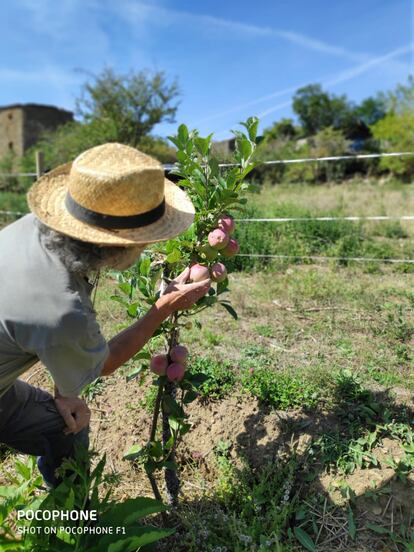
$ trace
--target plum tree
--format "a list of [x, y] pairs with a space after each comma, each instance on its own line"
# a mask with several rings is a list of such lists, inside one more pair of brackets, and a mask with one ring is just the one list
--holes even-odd
[[[184, 234], [166, 242], [152, 245], [150, 251], [143, 254], [135, 266], [124, 272], [118, 274], [119, 288], [124, 297], [117, 295], [112, 298], [125, 305], [128, 315], [132, 317], [140, 317], [153, 305], [171, 280], [187, 266], [191, 266], [189, 280], [198, 281], [211, 275], [214, 284], [207, 295], [202, 298], [190, 309], [174, 313], [154, 334], [144, 350], [134, 356], [139, 365], [134, 367], [128, 377], [144, 381], [148, 373], [153, 373], [157, 392], [148, 441], [143, 445], [135, 445], [126, 453], [125, 458], [141, 464], [148, 475], [155, 497], [162, 499], [154, 474], [158, 470], [164, 470], [167, 499], [171, 504], [177, 504], [179, 485], [175, 461], [175, 450], [183, 436], [191, 429], [184, 407], [197, 398], [200, 385], [207, 379], [206, 375], [192, 372], [187, 349], [180, 345], [180, 331], [192, 325], [190, 318], [196, 317], [201, 312], [216, 305], [223, 307], [237, 320], [237, 315], [228, 299], [223, 299], [223, 294], [229, 291], [229, 283], [225, 264], [226, 258], [238, 252], [238, 243], [230, 235], [235, 229], [234, 220], [230, 213], [243, 209], [247, 201], [244, 195], [251, 187], [245, 180], [255, 165], [251, 160], [255, 150], [258, 124], [257, 118], [250, 117], [243, 125], [245, 131], [234, 131], [235, 137], [234, 166], [221, 170], [217, 159], [212, 155], [212, 135], [202, 138], [196, 130], [191, 131], [184, 125], [180, 125], [177, 135], [169, 138], [177, 148], [177, 162], [172, 172], [179, 178], [179, 185], [187, 191], [195, 207], [194, 223]], [[165, 344], [165, 353], [159, 354], [161, 338]], [[167, 364], [165, 373], [155, 373], [161, 364], [163, 368]], [[162, 415], [162, 431], [160, 437], [158, 421]], [[200, 328], [201, 324], [196, 318], [196, 326]]]

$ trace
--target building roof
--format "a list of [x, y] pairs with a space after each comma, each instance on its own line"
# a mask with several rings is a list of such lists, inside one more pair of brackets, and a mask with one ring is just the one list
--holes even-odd
[[68, 110], [51, 105], [38, 104], [34, 103], [15, 103], [17, 104], [12, 104], [4, 106], [0, 106], [0, 111], [20, 108], [22, 109], [26, 108], [47, 109], [54, 109], [52, 110], [63, 112], [72, 115], [74, 113]]

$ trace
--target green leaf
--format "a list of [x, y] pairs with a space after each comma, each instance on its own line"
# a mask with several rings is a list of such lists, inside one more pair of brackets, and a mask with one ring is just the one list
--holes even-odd
[[246, 122], [242, 122], [238, 123], [240, 124], [246, 128], [248, 132], [250, 140], [253, 142], [257, 141], [256, 140], [259, 122], [259, 119], [256, 117], [249, 117]]
[[30, 479], [31, 473], [30, 468], [26, 465], [20, 461], [16, 460], [14, 466], [17, 472], [25, 479]]
[[197, 193], [201, 198], [205, 198], [206, 196], [206, 190], [203, 184], [198, 181], [197, 179], [193, 179], [192, 182], [192, 184], [194, 188]]
[[140, 366], [137, 368], [131, 369], [128, 373], [126, 377], [127, 382], [131, 381], [139, 376], [147, 366]]
[[143, 360], [141, 359], [150, 360], [151, 358], [151, 354], [147, 351], [139, 351], [135, 356], [134, 354], [133, 360]]
[[168, 136], [167, 138], [178, 148], [180, 148], [180, 144], [181, 145], [179, 140], [178, 137], [174, 136]]
[[135, 523], [139, 520], [148, 515], [165, 511], [169, 508], [161, 502], [149, 497], [135, 497], [119, 503], [115, 502], [111, 503], [108, 511], [101, 515], [99, 519], [99, 525], [102, 526], [117, 526], [115, 525], [126, 526]]
[[220, 303], [224, 309], [225, 308], [228, 312], [234, 319], [234, 320], [238, 320], [238, 316], [236, 311], [234, 309], [230, 304], [219, 301], [219, 305]]
[[177, 402], [171, 395], [164, 395], [163, 398], [163, 407], [165, 410], [167, 414], [172, 414], [174, 417], [179, 418], [184, 418], [185, 414], [182, 408]]
[[210, 379], [210, 378], [207, 374], [203, 373], [199, 373], [193, 374], [190, 373], [186, 375], [186, 379], [193, 387], [198, 388], [204, 383]]
[[390, 531], [388, 529], [378, 525], [370, 523], [367, 523], [365, 524], [366, 528], [367, 528], [373, 531], [378, 534], [389, 534]]
[[176, 263], [181, 260], [182, 256], [180, 250], [178, 249], [174, 249], [166, 258], [166, 262], [170, 264]]
[[129, 296], [131, 295], [132, 289], [131, 285], [125, 282], [118, 284], [119, 289], [124, 293]]
[[157, 459], [161, 458], [163, 454], [162, 442], [158, 441], [154, 441], [150, 443], [149, 452], [149, 454]]
[[141, 261], [140, 262], [139, 268], [140, 274], [144, 276], [148, 276], [150, 271], [151, 260], [150, 257], [143, 257]]
[[127, 314], [132, 317], [136, 317], [137, 313], [138, 305], [138, 303], [134, 302], [129, 305], [127, 309]]
[[350, 536], [352, 540], [354, 540], [356, 536], [356, 528], [354, 516], [352, 509], [349, 506], [348, 513], [348, 531]]
[[218, 283], [217, 286], [217, 295], [219, 295], [225, 293], [229, 291], [228, 284], [229, 286], [229, 281], [227, 277], [224, 281]]
[[194, 141], [195, 145], [197, 149], [201, 154], [202, 156], [206, 156], [208, 152], [212, 135], [210, 134], [209, 136], [205, 138], [197, 137]]
[[183, 435], [184, 435], [189, 432], [192, 426], [190, 425], [192, 424], [184, 423], [183, 423], [180, 428], [180, 434]]
[[[213, 177], [218, 177], [219, 175], [219, 164], [216, 158], [210, 158], [208, 163], [210, 168], [212, 178]], [[219, 180], [220, 183], [220, 180], [222, 181], [225, 179], [220, 179]]]
[[110, 299], [119, 303], [125, 307], [128, 307], [129, 305], [128, 301], [127, 301], [123, 298], [118, 295], [112, 295], [111, 294]]
[[240, 155], [242, 161], [243, 160], [247, 160], [251, 155], [253, 151], [252, 145], [250, 141], [246, 138], [244, 137], [236, 141], [236, 145]]
[[310, 552], [317, 552], [317, 549], [315, 544], [311, 537], [301, 528], [299, 527], [294, 527], [294, 534], [298, 541]]
[[198, 395], [194, 390], [190, 390], [186, 392], [183, 399], [183, 403], [185, 404], [189, 404], [195, 400], [197, 399]]
[[168, 422], [169, 420], [169, 424], [172, 430], [178, 430], [181, 424], [181, 422], [173, 417], [169, 417]]
[[146, 452], [146, 449], [140, 445], [134, 445], [124, 454], [123, 459], [132, 461], [135, 460], [141, 456]]
[[180, 151], [180, 150], [176, 152], [176, 154], [177, 160], [181, 163], [185, 163], [187, 159], [187, 155], [184, 151]]
[[189, 136], [188, 129], [186, 125], [184, 124], [180, 124], [178, 128], [178, 138], [183, 146], [185, 145], [188, 140]]

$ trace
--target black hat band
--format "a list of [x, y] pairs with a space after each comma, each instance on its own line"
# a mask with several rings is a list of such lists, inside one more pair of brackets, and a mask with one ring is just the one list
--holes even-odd
[[165, 199], [157, 206], [151, 210], [136, 215], [122, 216], [117, 216], [99, 213], [86, 208], [75, 201], [68, 191], [65, 200], [65, 205], [69, 213], [78, 220], [91, 225], [108, 229], [120, 229], [137, 228], [149, 225], [159, 220], [165, 214]]

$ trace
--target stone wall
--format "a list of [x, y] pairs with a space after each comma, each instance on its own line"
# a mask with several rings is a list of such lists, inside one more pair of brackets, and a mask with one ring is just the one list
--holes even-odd
[[23, 120], [24, 116], [23, 110], [19, 108], [5, 108], [0, 110], [0, 158], [1, 158], [10, 153], [14, 153], [19, 156], [23, 155], [24, 151], [24, 138], [23, 134], [24, 124]]
[[54, 130], [59, 126], [73, 120], [73, 114], [68, 111], [51, 106], [47, 106], [34, 104], [16, 104], [11, 106], [0, 107], [0, 159], [12, 151], [18, 157], [22, 156], [27, 149], [34, 145], [39, 138], [41, 133], [46, 130]]

